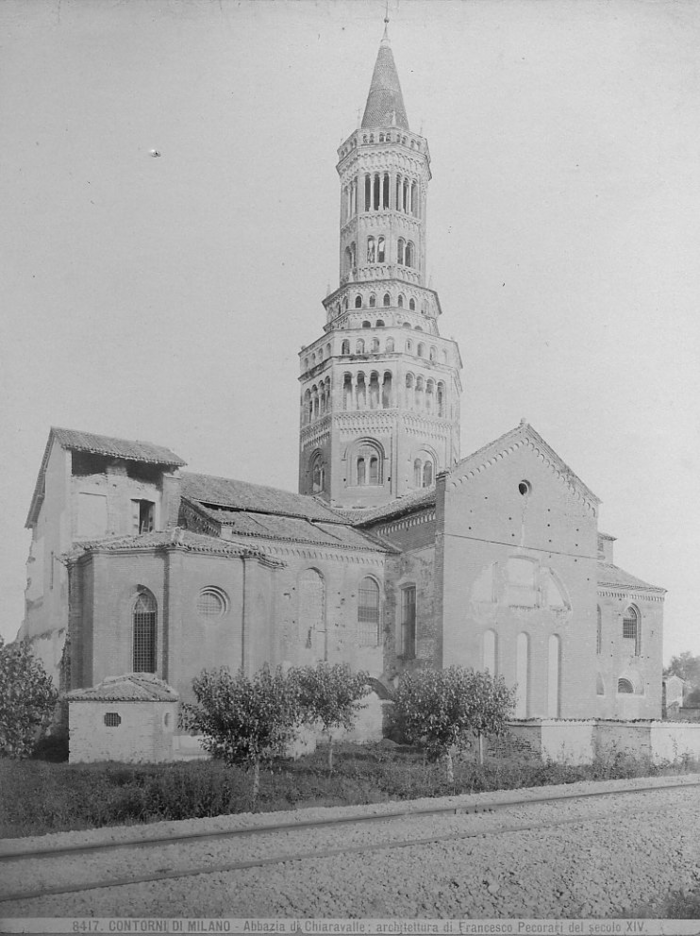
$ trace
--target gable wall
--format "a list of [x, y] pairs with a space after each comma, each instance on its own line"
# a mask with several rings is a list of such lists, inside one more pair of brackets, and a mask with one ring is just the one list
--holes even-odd
[[[595, 703], [595, 663], [597, 520], [593, 510], [571, 488], [566, 477], [559, 477], [532, 446], [523, 443], [470, 477], [459, 466], [446, 483], [444, 515], [443, 662], [484, 668], [488, 630], [495, 634], [497, 671], [511, 686], [519, 682], [521, 701], [517, 716], [586, 717]], [[531, 484], [531, 493], [522, 497], [517, 487], [523, 479]], [[559, 637], [558, 652], [553, 639]]]

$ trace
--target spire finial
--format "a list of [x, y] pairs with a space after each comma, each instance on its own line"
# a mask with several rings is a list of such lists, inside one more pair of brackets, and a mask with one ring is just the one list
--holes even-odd
[[385, 13], [384, 22], [385, 26], [383, 36], [383, 40], [388, 40], [388, 35], [389, 13], [389, 0], [386, 0]]

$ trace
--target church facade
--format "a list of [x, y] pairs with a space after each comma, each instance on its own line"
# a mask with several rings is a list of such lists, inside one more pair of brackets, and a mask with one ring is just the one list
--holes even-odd
[[517, 718], [660, 718], [664, 589], [643, 582], [613, 564], [613, 538], [598, 529], [599, 500], [526, 421], [467, 458], [460, 458], [460, 355], [456, 343], [439, 335], [440, 298], [426, 283], [426, 210], [431, 161], [426, 140], [411, 131], [387, 34], [379, 49], [362, 123], [339, 148], [340, 201], [339, 286], [326, 297], [323, 332], [300, 353], [299, 493], [184, 471], [185, 460], [163, 446], [56, 428], [51, 430], [26, 523], [33, 535], [27, 569], [26, 614], [19, 637], [27, 637], [64, 690], [86, 688], [128, 672], [151, 673], [189, 699], [192, 679], [204, 669], [224, 665], [251, 673], [265, 665], [345, 662], [370, 673], [377, 696], [389, 698], [400, 672], [423, 666], [463, 665], [488, 670], [517, 686]]

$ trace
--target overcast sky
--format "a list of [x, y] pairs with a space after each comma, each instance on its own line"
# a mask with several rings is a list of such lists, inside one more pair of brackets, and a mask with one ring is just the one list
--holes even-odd
[[[21, 621], [29, 534], [23, 527], [50, 425], [166, 444], [188, 462], [188, 469], [296, 489], [299, 348], [317, 338], [324, 321], [321, 299], [338, 284], [338, 144], [353, 131], [365, 101], [383, 27], [384, 0], [5, 0], [0, 5], [0, 149], [1, 451], [0, 633], [13, 638]], [[462, 456], [527, 419], [602, 501], [599, 528], [617, 537], [616, 561], [624, 569], [667, 590], [664, 656], [700, 648], [698, 601], [700, 514], [700, 5], [693, 0], [455, 0], [390, 0], [390, 34], [411, 128], [429, 138], [433, 173], [428, 202], [428, 271], [442, 304], [441, 333], [458, 340], [463, 358]]]

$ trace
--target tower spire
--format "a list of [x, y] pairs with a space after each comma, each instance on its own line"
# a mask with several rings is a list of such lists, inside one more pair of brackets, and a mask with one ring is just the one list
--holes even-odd
[[361, 127], [370, 128], [396, 126], [406, 130], [410, 129], [403, 100], [401, 88], [388, 36], [388, 26], [389, 20], [387, 4], [384, 22], [385, 26], [376, 61]]

